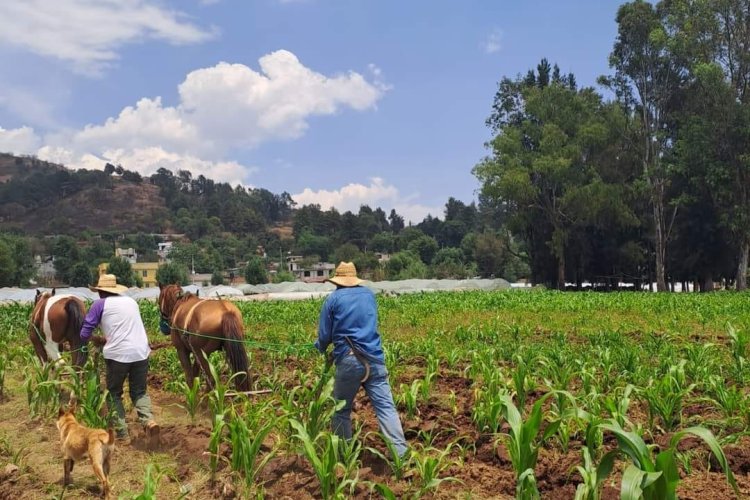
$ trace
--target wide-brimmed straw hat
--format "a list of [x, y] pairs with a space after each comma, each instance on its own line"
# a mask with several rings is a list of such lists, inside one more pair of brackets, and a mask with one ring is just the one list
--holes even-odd
[[362, 283], [364, 281], [357, 277], [357, 271], [355, 265], [351, 262], [341, 262], [336, 268], [334, 277], [330, 278], [327, 280], [337, 285], [345, 287], [353, 287]]
[[118, 284], [117, 285], [116, 276], [112, 274], [102, 274], [99, 278], [97, 285], [93, 286], [89, 286], [89, 289], [93, 291], [102, 291], [108, 293], [119, 295], [128, 290], [128, 288], [122, 285]]

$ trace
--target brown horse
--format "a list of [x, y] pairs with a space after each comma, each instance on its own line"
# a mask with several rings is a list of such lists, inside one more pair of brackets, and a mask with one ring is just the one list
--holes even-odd
[[55, 295], [55, 288], [50, 292], [41, 292], [37, 290], [29, 328], [29, 336], [36, 353], [42, 362], [52, 361], [56, 362], [61, 359], [61, 351], [66, 340], [68, 341], [70, 349], [73, 353], [73, 365], [82, 366], [86, 360], [86, 354], [81, 347], [80, 331], [85, 317], [85, 308], [82, 300], [72, 295]]
[[236, 379], [237, 390], [249, 391], [248, 368], [248, 360], [244, 342], [243, 323], [240, 311], [233, 303], [225, 300], [202, 299], [191, 293], [184, 292], [179, 285], [160, 285], [160, 292], [158, 302], [163, 325], [166, 323], [189, 385], [202, 370], [210, 387], [213, 382], [209, 368], [207, 356], [214, 351], [223, 348], [233, 373], [242, 373]]

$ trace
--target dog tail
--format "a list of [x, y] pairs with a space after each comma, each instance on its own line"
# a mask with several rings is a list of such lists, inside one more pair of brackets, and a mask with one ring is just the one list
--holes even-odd
[[114, 429], [110, 427], [107, 431], [108, 435], [108, 440], [105, 444], [111, 445], [115, 443], [115, 433]]

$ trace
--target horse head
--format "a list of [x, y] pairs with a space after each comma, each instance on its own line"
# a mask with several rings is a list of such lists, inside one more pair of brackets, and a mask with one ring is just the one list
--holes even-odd
[[160, 282], [159, 286], [160, 290], [158, 301], [159, 308], [162, 319], [169, 320], [177, 303], [184, 293], [182, 289], [179, 285], [162, 285]]
[[55, 289], [53, 288], [51, 292], [49, 291], [41, 292], [41, 291], [37, 289], [35, 297], [34, 302], [35, 305], [44, 300], [45, 301], [51, 297], [55, 295]]

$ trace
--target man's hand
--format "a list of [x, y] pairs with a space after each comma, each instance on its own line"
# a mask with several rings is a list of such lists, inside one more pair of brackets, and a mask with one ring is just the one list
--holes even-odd
[[99, 347], [103, 347], [106, 343], [106, 338], [102, 336], [92, 336], [91, 341], [93, 344]]

